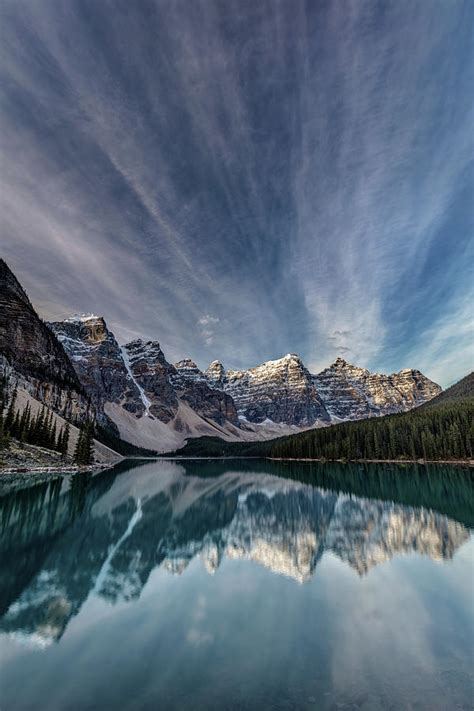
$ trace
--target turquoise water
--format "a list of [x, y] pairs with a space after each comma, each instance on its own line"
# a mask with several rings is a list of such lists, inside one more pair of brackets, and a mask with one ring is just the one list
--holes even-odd
[[474, 508], [471, 472], [457, 468], [287, 464], [248, 460], [229, 462], [131, 462], [99, 476], [73, 476], [1, 498], [0, 705], [2, 711], [30, 709], [66, 710], [99, 709], [471, 709], [473, 696], [473, 542]]

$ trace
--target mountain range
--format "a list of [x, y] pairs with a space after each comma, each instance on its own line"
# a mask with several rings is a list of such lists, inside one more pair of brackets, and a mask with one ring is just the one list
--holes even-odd
[[374, 373], [350, 364], [340, 357], [320, 373], [312, 374], [297, 354], [291, 354], [245, 370], [226, 369], [220, 361], [213, 361], [204, 372], [189, 358], [170, 364], [157, 341], [136, 340], [120, 345], [103, 318], [91, 314], [75, 316], [46, 324], [37, 315], [24, 290], [4, 261], [0, 259], [0, 372], [8, 376], [10, 383], [27, 392], [30, 397], [49, 406], [54, 412], [68, 420], [79, 422], [92, 417], [103, 427], [131, 444], [161, 452], [175, 450], [191, 437], [212, 436], [228, 441], [268, 439], [310, 428], [326, 426], [343, 421], [355, 420], [407, 411], [427, 402], [440, 393], [441, 388], [416, 369], [405, 369], [389, 375]]

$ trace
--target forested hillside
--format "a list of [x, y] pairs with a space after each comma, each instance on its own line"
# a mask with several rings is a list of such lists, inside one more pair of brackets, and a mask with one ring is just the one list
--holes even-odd
[[381, 418], [373, 418], [357, 422], [345, 423], [332, 427], [310, 431], [275, 441], [270, 456], [291, 458], [364, 459], [419, 459], [434, 460], [471, 459], [473, 454], [474, 430], [473, 426], [474, 400], [470, 398], [456, 402], [450, 402], [434, 407]]
[[438, 406], [439, 404], [456, 401], [467, 398], [472, 397], [474, 398], [474, 371], [473, 371], [455, 384], [443, 391], [433, 399], [421, 406], [423, 408]]

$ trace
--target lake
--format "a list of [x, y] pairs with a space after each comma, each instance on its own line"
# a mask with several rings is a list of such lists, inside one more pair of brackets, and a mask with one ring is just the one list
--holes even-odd
[[66, 477], [0, 498], [1, 549], [0, 632], [0, 708], [4, 711], [42, 710], [269, 709], [472, 709], [474, 616], [473, 604], [474, 514], [472, 471], [455, 467], [295, 463], [237, 460], [233, 461], [129, 461], [103, 474]]

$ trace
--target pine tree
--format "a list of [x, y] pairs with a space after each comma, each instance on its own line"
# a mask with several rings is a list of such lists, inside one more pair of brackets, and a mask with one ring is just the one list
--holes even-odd
[[64, 425], [59, 432], [57, 439], [55, 448], [57, 452], [62, 452], [62, 442], [64, 431]]
[[82, 464], [82, 460], [83, 446], [84, 434], [82, 426], [79, 431], [75, 447], [74, 452], [73, 458], [75, 463], [79, 465]]
[[45, 407], [43, 406], [37, 414], [32, 427], [32, 436], [31, 443], [39, 446], [43, 446], [44, 434]]
[[56, 420], [54, 419], [53, 427], [52, 428], [50, 434], [50, 438], [49, 447], [52, 451], [56, 449]]
[[76, 464], [83, 465], [91, 464], [93, 452], [93, 430], [92, 423], [86, 422], [81, 427], [76, 444], [74, 455], [74, 460]]
[[31, 412], [29, 403], [27, 403], [24, 409], [21, 417], [18, 437], [22, 443], [28, 441], [29, 435], [30, 422]]
[[6, 449], [9, 445], [9, 436], [5, 428], [5, 419], [4, 415], [5, 403], [4, 396], [5, 398], [5, 377], [0, 382], [0, 450]]
[[66, 422], [65, 427], [64, 425], [61, 441], [61, 454], [65, 457], [67, 456], [69, 443], [70, 431], [70, 427], [69, 423]]
[[4, 425], [6, 432], [10, 433], [11, 428], [13, 424], [15, 416], [15, 407], [17, 395], [17, 388], [13, 392], [9, 407], [6, 416]]
[[19, 410], [16, 410], [13, 421], [10, 427], [10, 433], [12, 437], [19, 438], [20, 430], [20, 414]]
[[54, 445], [52, 445], [53, 429], [53, 414], [52, 410], [48, 410], [46, 415], [45, 422], [44, 446], [49, 449], [54, 449]]
[[0, 381], [0, 417], [2, 418], [2, 422], [4, 425], [4, 417], [5, 413], [4, 413], [6, 405], [6, 395], [7, 381], [6, 376], [3, 376]]
[[83, 443], [83, 453], [82, 455], [84, 464], [89, 464], [92, 462], [93, 448], [93, 430], [91, 422], [87, 422], [85, 426], [84, 438]]
[[[277, 444], [260, 445], [260, 450], [265, 457], [268, 453], [283, 458], [288, 457], [340, 459], [383, 459], [410, 458], [414, 460], [421, 458], [429, 460], [469, 458], [473, 456], [474, 427], [473, 423], [474, 407], [474, 399], [466, 397], [466, 400], [446, 403], [435, 408], [421, 408], [408, 413], [339, 424], [332, 427], [316, 429], [308, 432], [281, 438]], [[226, 453], [232, 448], [229, 444]]]

